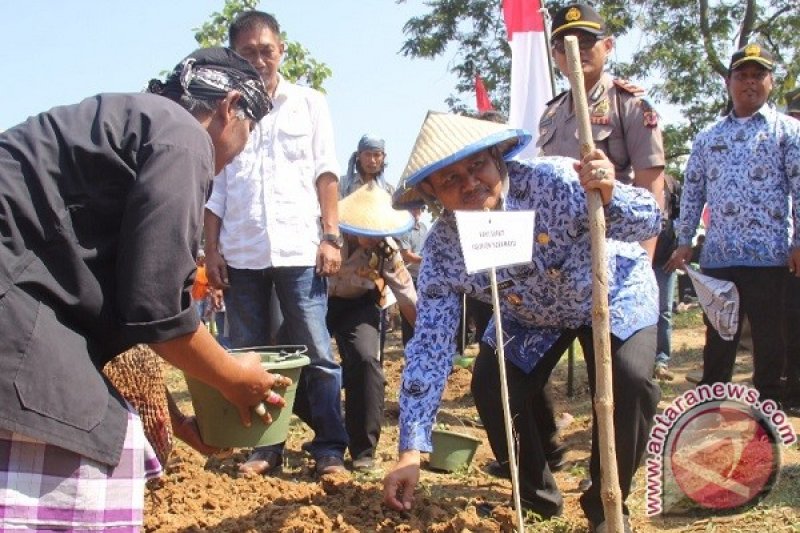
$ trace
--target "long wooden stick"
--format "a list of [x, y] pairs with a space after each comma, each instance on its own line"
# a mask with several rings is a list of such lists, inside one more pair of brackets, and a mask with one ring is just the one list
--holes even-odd
[[[587, 191], [588, 209], [590, 232], [593, 282], [592, 299], [592, 323], [596, 380], [594, 406], [598, 424], [601, 477], [601, 495], [608, 532], [623, 533], [622, 502], [616, 456], [615, 433], [613, 417], [614, 409], [608, 299], [608, 280], [606, 260], [605, 220], [601, 196], [598, 191]], [[587, 100], [577, 38], [568, 35], [565, 40], [569, 77], [577, 121], [582, 157], [594, 150]]]
[[520, 533], [524, 533], [525, 529], [521, 503], [518, 467], [512, 419], [511, 415], [505, 363], [504, 344], [496, 272], [495, 266], [490, 268], [490, 279], [496, 331], [497, 346], [496, 351], [500, 382], [501, 395], [506, 436], [509, 465], [511, 475], [513, 498], [518, 526], [516, 530]]

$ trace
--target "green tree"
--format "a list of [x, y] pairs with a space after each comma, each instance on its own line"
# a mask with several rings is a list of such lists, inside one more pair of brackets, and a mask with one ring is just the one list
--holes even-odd
[[[286, 51], [280, 69], [281, 74], [290, 81], [303, 83], [309, 86], [324, 92], [323, 83], [331, 76], [332, 71], [325, 63], [319, 62], [309, 55], [309, 51], [298, 42], [288, 40], [285, 32], [282, 32], [281, 38], [286, 45]], [[215, 12], [210, 16], [210, 20], [206, 22], [199, 28], [194, 28], [195, 38], [201, 47], [207, 47], [224, 45], [227, 39], [227, 32], [230, 24], [239, 13], [249, 10], [256, 9], [260, 0], [225, 0], [222, 12]]]
[[[728, 59], [734, 51], [749, 42], [759, 42], [773, 53], [782, 67], [776, 71], [773, 98], [780, 103], [785, 92], [796, 84], [800, 68], [800, 6], [796, 0], [606, 0], [596, 6], [607, 21], [611, 33], [618, 38], [628, 35], [618, 46], [635, 46], [630, 61], [611, 64], [612, 73], [644, 81], [656, 102], [664, 102], [680, 106], [685, 122], [665, 126], [665, 142], [671, 169], [688, 153], [691, 138], [728, 106], [724, 84]], [[457, 93], [449, 97], [447, 103], [455, 111], [473, 108], [473, 83], [476, 72], [482, 76], [496, 108], [507, 111], [510, 73], [510, 50], [507, 45], [500, 0], [428, 0], [426, 13], [408, 20], [404, 27], [406, 38], [400, 53], [413, 58], [432, 58], [448, 53], [453, 53], [450, 69], [458, 76]], [[544, 2], [551, 15], [568, 1]]]

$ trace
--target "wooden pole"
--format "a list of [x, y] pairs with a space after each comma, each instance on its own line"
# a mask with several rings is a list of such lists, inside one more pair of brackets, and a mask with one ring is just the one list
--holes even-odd
[[510, 407], [506, 371], [501, 318], [496, 272], [495, 266], [490, 268], [490, 280], [496, 331], [496, 341], [497, 345], [496, 352], [499, 369], [500, 385], [508, 453], [509, 467], [511, 475], [513, 498], [518, 523], [517, 532], [524, 533], [524, 520], [522, 512], [519, 482], [518, 463], [516, 457], [516, 451]]
[[[605, 221], [601, 196], [598, 191], [587, 191], [588, 211], [590, 231], [593, 284], [592, 297], [592, 324], [596, 380], [594, 405], [598, 426], [601, 475], [601, 494], [607, 530], [612, 533], [623, 533], [622, 501], [616, 457], [615, 432], [613, 419], [614, 407], [608, 300], [608, 281], [606, 259]], [[567, 36], [565, 40], [569, 77], [578, 126], [578, 132], [582, 157], [594, 150], [586, 93], [577, 37]]]
[[465, 357], [465, 354], [467, 346], [467, 331], [468, 327], [467, 322], [467, 307], [466, 294], [462, 294], [462, 302], [461, 300], [462, 308], [462, 318], [461, 322], [462, 326], [461, 331], [461, 358]]

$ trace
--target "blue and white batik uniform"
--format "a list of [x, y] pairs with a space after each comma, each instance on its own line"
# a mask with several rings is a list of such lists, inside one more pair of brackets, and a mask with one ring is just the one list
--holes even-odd
[[[562, 329], [591, 325], [592, 288], [590, 239], [586, 197], [570, 158], [553, 157], [508, 163], [510, 186], [503, 205], [509, 211], [532, 210], [536, 211], [533, 255], [530, 263], [497, 270], [506, 358], [525, 372], [530, 372], [544, 353], [554, 344]], [[446, 211], [434, 224], [424, 245], [419, 284], [415, 335], [406, 348], [406, 362], [400, 399], [400, 450], [431, 451], [430, 433], [455, 351], [455, 332], [459, 321], [461, 292], [486, 302], [492, 300], [488, 273], [466, 274], [454, 214]], [[605, 213], [607, 228], [607, 260], [609, 287], [611, 332], [623, 341], [637, 331], [657, 323], [657, 289], [649, 258], [638, 242], [657, 235], [661, 224], [660, 211], [652, 195], [645, 190], [617, 184]], [[495, 329], [493, 321], [486, 330], [484, 342], [496, 347]]]

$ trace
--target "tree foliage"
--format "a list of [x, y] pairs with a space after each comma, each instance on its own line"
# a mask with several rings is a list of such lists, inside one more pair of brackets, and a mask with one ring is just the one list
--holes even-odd
[[[759, 42], [773, 53], [782, 67], [775, 72], [776, 89], [772, 97], [780, 103], [783, 93], [796, 84], [800, 67], [800, 5], [797, 0], [607, 0], [594, 5], [605, 18], [612, 34], [616, 36], [621, 55], [631, 60], [611, 64], [611, 70], [620, 76], [630, 77], [647, 86], [655, 101], [679, 105], [686, 122], [667, 126], [664, 131], [668, 157], [674, 161], [687, 154], [690, 140], [728, 105], [724, 83], [728, 60], [733, 52], [748, 42]], [[450, 70], [458, 76], [457, 93], [449, 97], [447, 103], [455, 112], [474, 108], [474, 76], [480, 73], [497, 109], [507, 112], [510, 74], [510, 51], [502, 17], [501, 0], [426, 0], [427, 13], [409, 19], [403, 28], [406, 38], [400, 52], [411, 58], [432, 58], [451, 53]], [[560, 0], [554, 2], [543, 2], [551, 15], [568, 2]]]
[[[326, 64], [319, 62], [309, 55], [309, 51], [298, 42], [288, 40], [285, 31], [280, 35], [286, 46], [286, 51], [280, 69], [281, 74], [290, 81], [301, 83], [322, 91], [325, 80], [331, 76], [332, 71]], [[199, 28], [194, 28], [195, 39], [201, 47], [221, 46], [226, 43], [228, 27], [237, 15], [248, 10], [256, 9], [261, 0], [225, 0], [222, 11], [213, 13], [208, 21]]]

